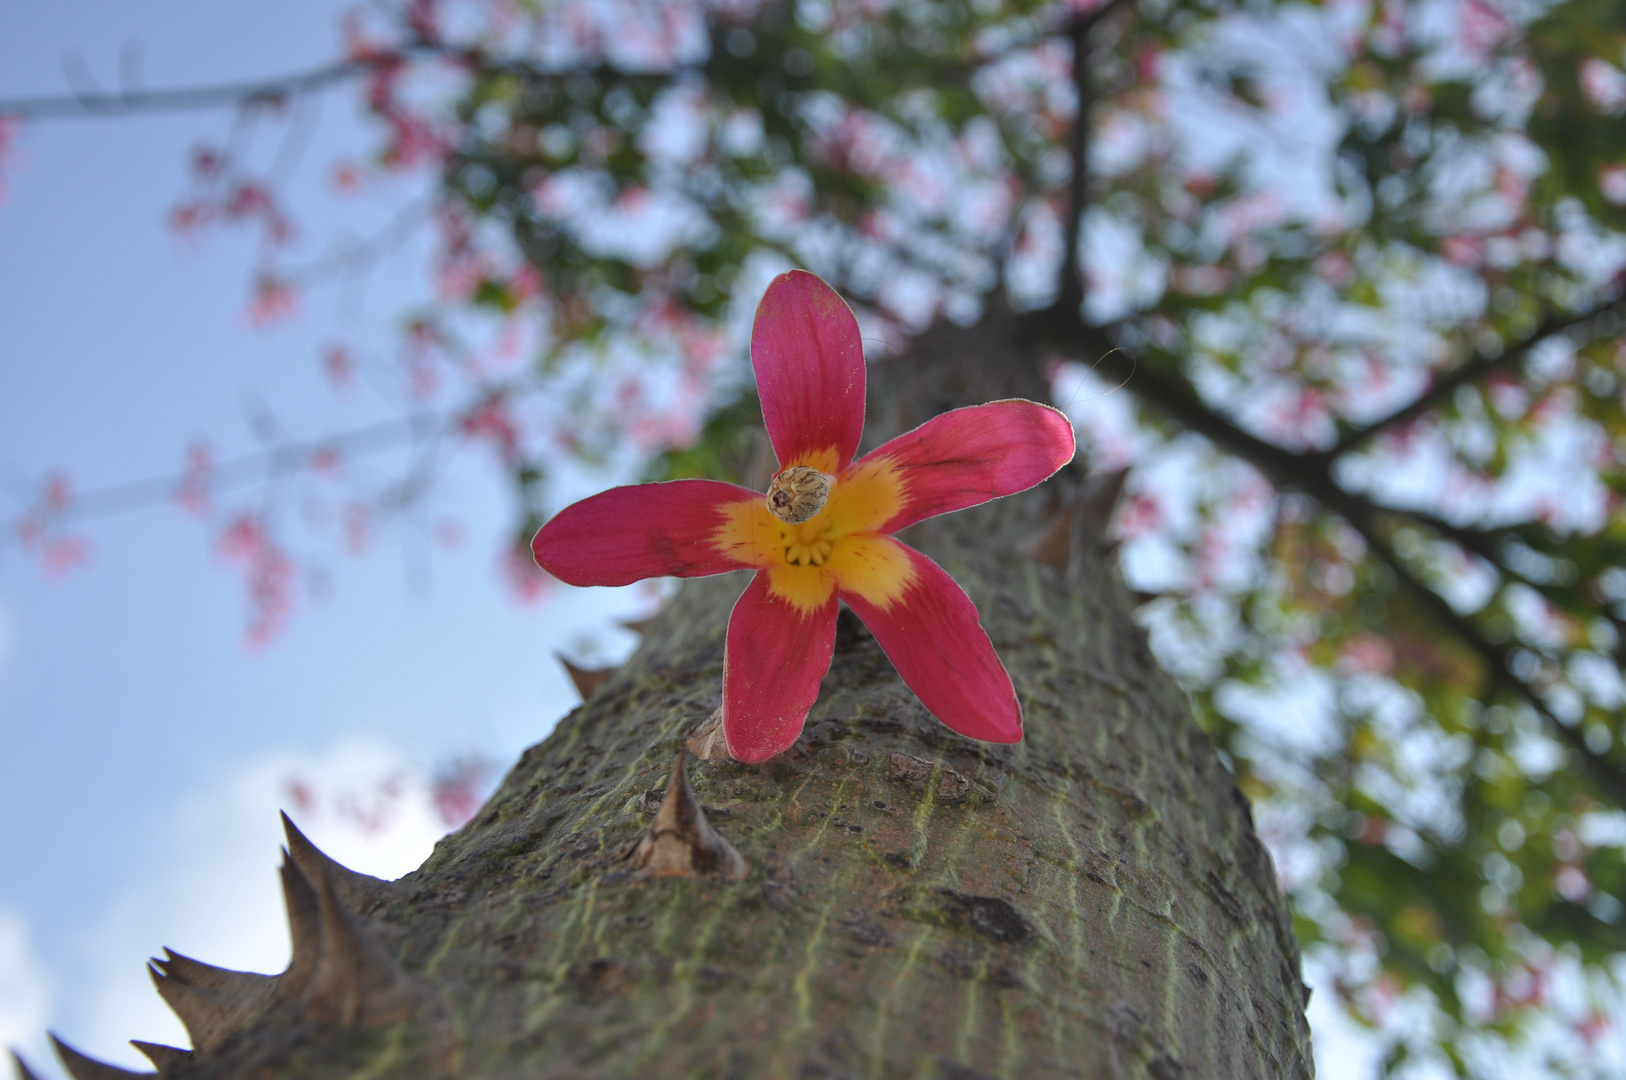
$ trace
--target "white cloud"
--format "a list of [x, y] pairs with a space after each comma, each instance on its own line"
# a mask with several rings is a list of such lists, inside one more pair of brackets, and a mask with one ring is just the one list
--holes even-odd
[[1342, 1012], [1338, 1006], [1330, 971], [1312, 957], [1305, 957], [1304, 977], [1313, 990], [1306, 1015], [1312, 1031], [1316, 1076], [1322, 1080], [1363, 1080], [1376, 1075], [1382, 1048], [1376, 1037]]
[[26, 924], [13, 912], [0, 910], [0, 1048], [14, 1048], [32, 1057], [38, 1057], [45, 1046], [44, 1033], [50, 1003], [50, 995], [45, 973], [32, 953]]
[[321, 755], [280, 752], [261, 758], [217, 784], [185, 797], [169, 838], [149, 864], [153, 869], [110, 893], [106, 922], [93, 940], [96, 972], [79, 995], [78, 1010], [54, 1025], [78, 1050], [126, 1067], [151, 1067], [126, 1042], [131, 1038], [188, 1047], [184, 1029], [154, 991], [143, 965], [164, 946], [220, 967], [275, 973], [287, 966], [289, 947], [277, 870], [283, 838], [277, 810], [284, 809], [319, 847], [351, 868], [391, 879], [418, 867], [446, 829], [433, 809], [428, 780], [395, 749], [375, 743], [346, 742]]

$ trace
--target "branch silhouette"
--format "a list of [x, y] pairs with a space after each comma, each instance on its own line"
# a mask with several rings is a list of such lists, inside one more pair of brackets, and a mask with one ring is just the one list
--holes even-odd
[[1340, 457], [1364, 445], [1377, 435], [1408, 423], [1448, 401], [1460, 387], [1474, 383], [1492, 373], [1522, 363], [1536, 346], [1562, 333], [1618, 312], [1626, 300], [1616, 297], [1584, 311], [1569, 313], [1549, 312], [1531, 333], [1494, 356], [1478, 350], [1465, 362], [1436, 378], [1429, 388], [1408, 404], [1371, 423], [1345, 432], [1335, 445], [1320, 455], [1330, 460]]
[[[1031, 341], [1075, 358], [1086, 352], [1100, 378], [1121, 382], [1146, 404], [1225, 451], [1252, 464], [1278, 487], [1298, 491], [1349, 523], [1435, 622], [1470, 648], [1485, 663], [1487, 681], [1522, 698], [1542, 718], [1550, 735], [1576, 755], [1597, 786], [1618, 804], [1626, 802], [1626, 768], [1588, 746], [1580, 730], [1563, 724], [1534, 687], [1514, 673], [1511, 647], [1491, 642], [1466, 614], [1461, 613], [1417, 575], [1386, 540], [1383, 520], [1408, 517], [1453, 538], [1481, 555], [1493, 550], [1494, 535], [1451, 526], [1439, 518], [1384, 505], [1340, 486], [1332, 476], [1333, 455], [1296, 453], [1256, 436], [1205, 403], [1185, 379], [1141, 364], [1126, 350], [1116, 348], [1097, 357], [1091, 345], [1103, 339], [1111, 329], [1089, 325], [1080, 314], [1052, 307], [1028, 317]], [[1580, 317], [1550, 317], [1555, 328], [1531, 335], [1524, 347], [1612, 308], [1618, 300]], [[1502, 572], [1501, 559], [1490, 559]]]
[[[281, 442], [262, 450], [227, 459], [208, 469], [208, 487], [211, 492], [221, 492], [265, 483], [275, 475], [306, 463], [320, 452], [342, 452], [352, 458], [391, 450], [443, 434], [461, 413], [455, 410], [404, 416], [318, 438]], [[169, 474], [108, 485], [76, 494], [66, 506], [46, 513], [53, 525], [92, 520], [171, 503], [189, 477], [185, 472]], [[17, 538], [21, 524], [39, 511], [27, 510], [7, 521], [0, 543]]]
[[1069, 137], [1070, 174], [1066, 211], [1063, 252], [1058, 271], [1056, 305], [1074, 310], [1083, 304], [1085, 292], [1085, 264], [1080, 249], [1082, 237], [1082, 217], [1088, 205], [1092, 135], [1091, 118], [1094, 96], [1089, 62], [1089, 39], [1095, 27], [1106, 17], [1124, 4], [1126, 0], [1111, 0], [1093, 12], [1075, 14], [1060, 31], [1070, 41], [1072, 48], [1072, 79], [1077, 105]]
[[263, 79], [148, 90], [122, 90], [115, 92], [85, 92], [0, 99], [0, 115], [35, 120], [115, 116], [135, 114], [191, 111], [251, 104], [278, 102], [294, 96], [319, 90], [405, 59], [405, 53], [390, 53], [372, 57], [339, 61], [303, 71]]

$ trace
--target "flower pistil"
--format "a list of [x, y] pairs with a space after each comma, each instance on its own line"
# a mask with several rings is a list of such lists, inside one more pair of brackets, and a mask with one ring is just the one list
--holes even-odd
[[836, 530], [827, 521], [816, 518], [802, 524], [779, 524], [778, 529], [786, 563], [793, 565], [823, 567], [828, 559], [837, 536]]

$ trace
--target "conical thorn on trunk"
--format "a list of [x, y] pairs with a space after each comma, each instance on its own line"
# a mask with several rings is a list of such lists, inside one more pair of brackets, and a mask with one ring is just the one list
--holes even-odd
[[573, 684], [584, 701], [589, 697], [613, 675], [618, 668], [614, 667], [596, 668], [591, 669], [578, 667], [560, 653], [555, 653], [556, 658], [565, 669]]
[[703, 874], [718, 874], [730, 880], [743, 880], [748, 868], [746, 860], [709, 825], [702, 808], [687, 780], [684, 749], [679, 749], [663, 801], [649, 830], [632, 856], [632, 865], [656, 878], [671, 877], [695, 878]]
[[16, 1051], [12, 1051], [11, 1056], [14, 1064], [17, 1080], [39, 1080], [38, 1076], [31, 1070], [23, 1058]]
[[346, 1026], [375, 1027], [405, 1019], [412, 1011], [414, 988], [388, 951], [375, 939], [358, 916], [341, 902], [336, 885], [321, 869], [313, 880], [319, 919], [320, 953], [301, 1004], [304, 1014], [312, 1020]]
[[722, 761], [733, 760], [728, 751], [722, 724], [722, 714], [720, 706], [684, 741], [687, 751], [699, 760], [710, 761]]
[[315, 971], [321, 955], [321, 933], [319, 905], [315, 889], [285, 848], [279, 873], [284, 897], [291, 944], [291, 957], [288, 968], [278, 978], [276, 998], [279, 1003], [287, 1003], [299, 997], [308, 985]]
[[1110, 534], [1111, 525], [1124, 492], [1130, 471], [1127, 467], [1094, 474], [1087, 478], [1079, 496], [1080, 522], [1088, 534], [1085, 539], [1093, 541], [1104, 547], [1116, 545]]
[[287, 841], [287, 848], [293, 859], [308, 880], [313, 884], [324, 878], [331, 883], [343, 903], [352, 911], [365, 914], [373, 907], [387, 900], [392, 891], [391, 883], [347, 868], [321, 851], [296, 827], [284, 811], [281, 815]]
[[1024, 554], [1066, 576], [1073, 568], [1075, 552], [1085, 551], [1092, 543], [1100, 553], [1107, 553], [1117, 546], [1110, 534], [1110, 527], [1128, 475], [1127, 468], [1091, 475], [1076, 493], [1062, 503], [1043, 530], [1022, 548]]
[[131, 1044], [151, 1061], [156, 1069], [160, 1078], [167, 1078], [191, 1063], [194, 1052], [179, 1048], [136, 1040], [131, 1040]]
[[276, 984], [276, 977], [214, 968], [171, 952], [169, 960], [154, 960], [147, 968], [158, 993], [182, 1022], [195, 1048], [208, 1051], [243, 1027], [272, 1000]]
[[181, 983], [216, 993], [228, 1000], [258, 1000], [275, 980], [275, 976], [216, 967], [164, 948], [165, 958], [153, 960], [167, 976]]
[[73, 1080], [129, 1080], [133, 1078], [157, 1078], [157, 1073], [140, 1073], [120, 1068], [91, 1058], [77, 1051], [52, 1033], [50, 1039], [64, 1068]]

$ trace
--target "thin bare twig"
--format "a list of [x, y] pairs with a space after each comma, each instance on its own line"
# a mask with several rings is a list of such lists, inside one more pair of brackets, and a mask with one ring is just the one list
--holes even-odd
[[303, 71], [255, 80], [149, 90], [125, 88], [113, 93], [86, 89], [73, 93], [0, 99], [0, 116], [37, 120], [66, 119], [203, 110], [259, 103], [276, 103], [415, 59], [443, 58], [469, 69], [491, 74], [505, 73], [533, 81], [555, 82], [580, 76], [612, 76], [629, 81], [670, 82], [694, 70], [687, 66], [651, 71], [623, 70], [603, 61], [543, 69], [527, 58], [495, 56], [480, 49], [412, 39], [377, 54], [337, 61]]
[[[268, 475], [296, 466], [322, 451], [340, 451], [352, 457], [391, 450], [439, 432], [457, 415], [453, 410], [400, 417], [321, 438], [286, 442], [221, 462], [208, 470], [208, 488], [212, 493], [263, 483]], [[171, 474], [96, 488], [76, 495], [66, 507], [50, 516], [54, 524], [96, 519], [170, 503], [187, 479], [186, 474]], [[29, 515], [28, 511], [7, 522], [0, 541], [15, 537]]]
[[399, 55], [333, 62], [306, 71], [256, 80], [151, 90], [124, 89], [114, 92], [88, 92], [0, 99], [0, 115], [36, 120], [110, 116], [199, 110], [262, 102], [274, 102], [320, 89], [369, 72], [386, 63], [399, 62]]

